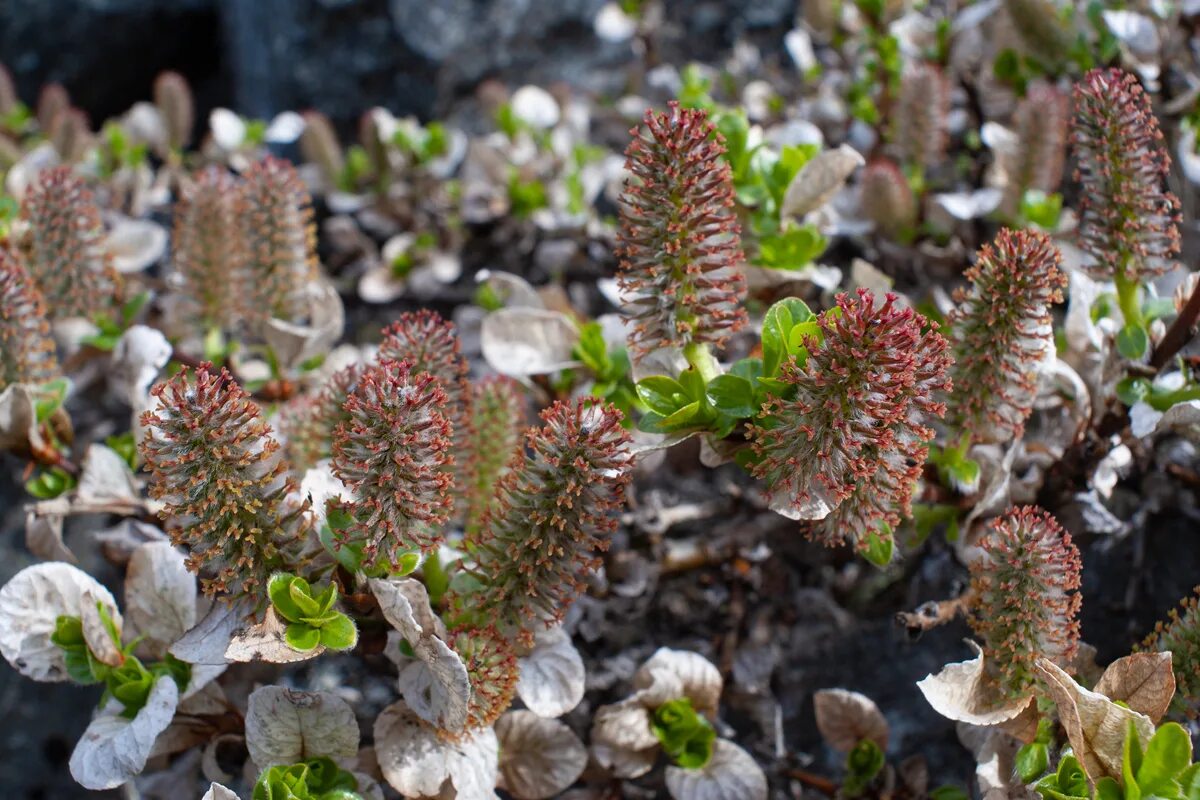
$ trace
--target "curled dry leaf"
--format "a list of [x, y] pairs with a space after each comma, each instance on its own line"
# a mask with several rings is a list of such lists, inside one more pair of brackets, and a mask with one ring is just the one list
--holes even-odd
[[565, 314], [554, 311], [525, 308], [503, 308], [493, 312], [484, 318], [481, 329], [481, 347], [483, 355], [491, 367], [502, 374], [517, 377], [544, 374], [579, 365], [573, 355], [573, 349], [578, 339], [578, 331], [573, 321]]
[[665, 778], [668, 791], [675, 800], [766, 800], [768, 791], [767, 781], [761, 768], [751, 755], [738, 746], [726, 740], [718, 739], [714, 744], [712, 757], [707, 765], [698, 769], [686, 769], [674, 766], [667, 766]]
[[536, 288], [524, 278], [516, 274], [500, 271], [485, 270], [476, 273], [476, 281], [489, 289], [506, 308], [516, 308], [544, 309], [545, 305]]
[[68, 680], [63, 651], [49, 640], [59, 616], [81, 617], [85, 594], [103, 603], [119, 627], [121, 619], [115, 601], [107, 589], [80, 569], [62, 562], [50, 562], [33, 565], [22, 570], [0, 589], [0, 654], [23, 675], [36, 681], [57, 682]]
[[636, 778], [652, 769], [657, 758], [660, 744], [651, 727], [651, 715], [649, 709], [634, 698], [598, 708], [593, 718], [590, 740], [596, 761], [619, 778]]
[[195, 626], [197, 587], [195, 576], [187, 569], [184, 556], [168, 542], [156, 541], [144, 543], [134, 550], [127, 567], [125, 587], [125, 613], [132, 631], [145, 638], [144, 645], [157, 658], [161, 658], [167, 648]]
[[809, 212], [825, 205], [842, 187], [853, 172], [865, 163], [863, 156], [849, 145], [844, 144], [835, 149], [823, 151], [806, 163], [796, 175], [788, 187], [782, 203], [781, 219], [799, 219]]
[[65, 544], [63, 538], [63, 516], [59, 514], [39, 514], [27, 506], [26, 513], [25, 540], [26, 548], [36, 557], [43, 560], [76, 563], [78, 560], [73, 553]]
[[531, 711], [519, 710], [505, 713], [497, 722], [495, 728], [500, 748], [499, 767], [501, 786], [519, 800], [544, 800], [558, 795], [577, 780], [587, 765], [587, 749], [564, 723], [544, 718]]
[[831, 747], [842, 752], [850, 752], [862, 739], [869, 739], [877, 744], [881, 750], [886, 750], [888, 741], [888, 724], [878, 707], [871, 699], [857, 692], [837, 688], [819, 690], [814, 695], [814, 708], [817, 726], [822, 736]]
[[[498, 775], [498, 743], [495, 732], [489, 727], [449, 743], [443, 740], [401, 701], [384, 709], [376, 720], [374, 728], [375, 749], [380, 769], [385, 780], [405, 797], [424, 798], [454, 797], [458, 800], [495, 800], [494, 789]], [[444, 791], [448, 786], [453, 795]]]
[[120, 715], [121, 705], [111, 699], [109, 705], [90, 723], [71, 755], [69, 766], [72, 777], [85, 788], [97, 791], [115, 788], [139, 774], [144, 768], [155, 741], [171, 722], [178, 702], [178, 689], [172, 677], [164, 675], [155, 681], [144, 706], [132, 720]]
[[1168, 709], [1177, 688], [1170, 651], [1137, 653], [1123, 657], [1110, 664], [1094, 687], [1095, 692], [1102, 694], [1115, 701], [1124, 702], [1131, 710], [1147, 715], [1156, 725]]
[[240, 662], [263, 661], [274, 663], [294, 663], [314, 658], [325, 651], [324, 645], [319, 645], [310, 651], [301, 651], [291, 647], [285, 639], [286, 626], [275, 612], [273, 606], [269, 606], [262, 621], [245, 624], [234, 632], [224, 653], [227, 662]]
[[195, 665], [224, 665], [230, 663], [225, 654], [235, 633], [245, 626], [253, 611], [253, 603], [247, 599], [234, 602], [220, 601], [214, 603], [202, 619], [169, 648], [169, 652], [177, 658]]
[[143, 407], [147, 399], [149, 387], [169, 360], [173, 350], [171, 344], [161, 332], [153, 328], [141, 324], [132, 326], [121, 335], [113, 349], [108, 377], [109, 382], [126, 403], [136, 410]]
[[934, 709], [948, 719], [983, 726], [995, 725], [1017, 717], [1032, 700], [1032, 693], [1013, 699], [1005, 699], [987, 683], [983, 651], [974, 642], [968, 641], [969, 646], [978, 653], [974, 659], [947, 665], [936, 675], [931, 674], [916, 684]]
[[1089, 779], [1093, 783], [1103, 777], [1110, 777], [1121, 781], [1123, 748], [1128, 728], [1131, 721], [1143, 749], [1154, 734], [1154, 724], [1147, 716], [1122, 706], [1102, 694], [1084, 689], [1059, 667], [1046, 659], [1039, 659], [1036, 665], [1058, 709], [1060, 721], [1067, 733], [1072, 749]]
[[137, 500], [137, 489], [132, 472], [127, 462], [117, 453], [105, 445], [93, 443], [88, 448], [83, 461], [76, 496], [81, 503], [129, 502]]
[[529, 710], [542, 717], [556, 718], [574, 709], [583, 697], [585, 685], [585, 670], [581, 656], [574, 647], [568, 634], [559, 626], [537, 633], [532, 651], [518, 659], [520, 674], [516, 692]]
[[423, 584], [413, 579], [388, 578], [384, 579], [370, 579], [369, 585], [377, 600], [385, 619], [412, 644], [424, 637], [433, 636], [446, 637], [445, 626], [432, 609], [427, 590]]
[[209, 789], [200, 800], [240, 800], [240, 798], [236, 793], [219, 783], [212, 782]]
[[676, 650], [664, 647], [656, 651], [636, 672], [633, 679], [633, 685], [637, 690], [649, 689], [655, 682], [655, 673], [660, 672], [675, 675], [681, 683], [683, 696], [688, 697], [698, 712], [716, 712], [722, 689], [722, 679], [715, 665], [699, 654], [689, 651]]
[[327, 353], [342, 335], [345, 322], [344, 306], [335, 287], [327, 281], [322, 280], [307, 287], [309, 314], [308, 322], [302, 323], [274, 318], [268, 320], [263, 327], [262, 335], [283, 367], [293, 368], [317, 356]]
[[43, 440], [38, 428], [34, 401], [31, 387], [21, 384], [12, 384], [0, 392], [0, 451], [28, 452], [32, 448], [43, 446]]
[[353, 711], [345, 700], [332, 693], [299, 691], [277, 686], [264, 686], [254, 691], [249, 698], [245, 724], [246, 746], [253, 761], [261, 770], [276, 765], [293, 764], [309, 758], [328, 757], [342, 764], [352, 764], [358, 753], [359, 729]]
[[83, 637], [88, 649], [97, 660], [109, 666], [118, 666], [123, 663], [124, 657], [120, 649], [122, 632], [122, 621], [119, 615], [113, 614], [109, 617], [115, 628], [115, 635], [110, 630], [100, 611], [103, 601], [90, 590], [86, 590], [82, 593], [80, 614]]
[[132, 273], [141, 272], [160, 260], [167, 250], [168, 234], [164, 227], [150, 220], [141, 220], [120, 216], [113, 223], [105, 240], [105, 248], [111, 255], [114, 269], [120, 273]]
[[412, 711], [424, 720], [444, 731], [454, 733], [461, 732], [467, 723], [471, 689], [470, 677], [461, 657], [440, 638], [430, 635], [411, 644], [417, 658], [401, 670], [398, 682], [398, 689]]

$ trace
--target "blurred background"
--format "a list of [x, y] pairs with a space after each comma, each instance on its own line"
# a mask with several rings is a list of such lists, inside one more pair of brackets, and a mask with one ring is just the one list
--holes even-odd
[[[365, 109], [381, 104], [398, 115], [415, 114], [423, 120], [454, 115], [489, 77], [514, 86], [529, 82], [546, 85], [561, 81], [579, 90], [612, 97], [630, 80], [623, 66], [633, 61], [635, 42], [597, 35], [597, 20], [607, 0], [0, 0], [0, 60], [14, 73], [22, 98], [31, 104], [44, 83], [61, 82], [94, 123], [120, 113], [149, 95], [153, 77], [166, 68], [185, 74], [195, 92], [200, 126], [214, 106], [226, 106], [250, 117], [267, 118], [283, 109], [319, 109], [348, 131]], [[714, 64], [741, 42], [753, 43], [764, 60], [781, 57], [783, 34], [793, 25], [796, 0], [667, 0], [661, 5], [664, 17], [650, 62], [682, 64], [699, 59]]]

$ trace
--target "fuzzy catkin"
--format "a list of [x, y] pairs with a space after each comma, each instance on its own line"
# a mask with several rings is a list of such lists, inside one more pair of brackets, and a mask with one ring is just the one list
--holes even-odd
[[559, 402], [542, 413], [543, 427], [528, 430], [525, 441], [527, 453], [516, 456], [498, 483], [493, 503], [485, 512], [480, 530], [469, 539], [478, 560], [474, 573], [482, 585], [478, 592], [454, 601], [469, 604], [470, 611], [495, 624], [506, 635], [518, 632], [521, 642], [531, 644], [534, 629], [561, 621], [567, 608], [583, 590], [585, 576], [599, 564], [595, 554], [606, 549], [616, 524], [611, 513], [622, 506], [632, 460], [629, 433], [621, 426], [622, 414], [614, 406], [583, 398], [571, 404]]
[[1172, 701], [1172, 709], [1194, 719], [1200, 707], [1200, 586], [1196, 586], [1193, 596], [1182, 599], [1178, 608], [1170, 611], [1167, 621], [1156, 622], [1155, 631], [1148, 636], [1139, 649], [1145, 651], [1169, 651], [1172, 655], [1172, 661], [1176, 684], [1176, 693]]
[[956, 308], [948, 315], [955, 359], [951, 374], [954, 386], [947, 423], [953, 432], [966, 432], [974, 442], [1005, 441], [1020, 437], [1036, 396], [1039, 371], [1054, 348], [1051, 305], [1062, 302], [1067, 279], [1060, 269], [1061, 255], [1046, 234], [1002, 229], [993, 244], [982, 247], [975, 265], [964, 274], [971, 286], [955, 291]]
[[448, 643], [464, 662], [471, 684], [471, 697], [468, 707], [468, 718], [465, 734], [491, 726], [511, 704], [516, 691], [520, 670], [513, 644], [492, 625], [479, 628], [460, 628], [451, 632]]
[[299, 572], [309, 530], [306, 502], [295, 503], [284, 499], [294, 488], [276, 442], [257, 405], [224, 369], [216, 372], [210, 364], [202, 364], [192, 377], [186, 369], [150, 391], [154, 402], [139, 421], [148, 430], [138, 449], [151, 476], [149, 494], [164, 503], [162, 518], [173, 523], [168, 527], [174, 544], [188, 547], [188, 567], [201, 576], [205, 593], [263, 598], [270, 575], [278, 571]]
[[941, 70], [934, 65], [922, 63], [909, 69], [902, 77], [893, 114], [893, 140], [903, 156], [904, 162], [924, 172], [938, 165], [944, 158], [948, 137], [948, 117], [950, 109], [950, 85]]
[[520, 386], [515, 380], [506, 376], [491, 376], [474, 384], [472, 404], [473, 421], [470, 450], [471, 466], [470, 471], [471, 483], [467, 490], [467, 531], [478, 529], [484, 512], [491, 503], [496, 483], [521, 446], [521, 436], [526, 426], [525, 403]]
[[21, 263], [17, 254], [5, 243], [0, 245], [0, 391], [11, 384], [22, 383], [36, 385], [51, 380], [59, 374], [59, 367], [42, 296]]
[[334, 533], [337, 542], [363, 544], [364, 563], [372, 567], [381, 558], [394, 567], [405, 552], [430, 552], [443, 540], [442, 528], [452, 509], [450, 466], [451, 426], [442, 412], [448, 399], [438, 380], [428, 372], [414, 373], [408, 363], [385, 360], [361, 373], [344, 404], [345, 417], [334, 432], [331, 467], [334, 473], [356, 496], [346, 509], [354, 519], [352, 528]]
[[159, 74], [154, 83], [153, 90], [154, 103], [158, 110], [164, 126], [167, 146], [171, 149], [181, 151], [190, 143], [195, 122], [195, 103], [188, 81], [181, 74], [171, 71], [166, 71]]
[[1031, 84], [1014, 112], [1013, 125], [1016, 137], [1015, 150], [1002, 159], [1006, 175], [1002, 211], [1011, 218], [1018, 213], [1024, 194], [1030, 190], [1037, 190], [1047, 194], [1057, 191], [1061, 183], [1064, 165], [1069, 121], [1069, 99], [1065, 93], [1052, 84], [1041, 81]]
[[968, 620], [982, 643], [988, 674], [1002, 692], [1011, 697], [1017, 697], [1035, 682], [1035, 661], [1043, 657], [1064, 668], [1076, 652], [1079, 638], [1080, 584], [1081, 557], [1070, 536], [1048, 512], [1033, 506], [1013, 508], [995, 520], [979, 544], [984, 554], [970, 566], [973, 602]]
[[896, 296], [889, 294], [880, 303], [868, 290], [860, 289], [856, 295], [839, 294], [836, 308], [819, 317], [821, 337], [808, 339], [809, 356], [802, 366], [792, 359], [784, 366], [779, 379], [796, 390], [792, 398], [777, 397], [765, 404], [759, 421], [749, 429], [758, 460], [751, 472], [765, 483], [769, 498], [804, 518], [822, 505], [832, 513], [810, 532], [829, 546], [847, 542], [863, 549], [872, 533], [885, 539], [909, 510], [912, 491], [927, 455], [926, 444], [935, 434], [924, 422], [945, 412], [945, 406], [936, 400], [936, 393], [950, 389], [948, 342], [921, 314], [898, 306]]
[[183, 323], [193, 335], [202, 336], [213, 327], [230, 334], [239, 328], [245, 303], [241, 293], [246, 280], [247, 252], [238, 217], [238, 186], [235, 177], [224, 167], [211, 165], [197, 171], [183, 186], [176, 209], [173, 246], [173, 264], [179, 287], [177, 295]]
[[98, 208], [91, 192], [69, 166], [59, 166], [42, 171], [26, 193], [21, 206], [21, 217], [29, 227], [22, 248], [26, 267], [41, 291], [52, 317], [89, 316], [110, 307], [119, 278], [111, 266], [111, 257], [104, 245], [105, 234]]
[[1129, 280], [1143, 280], [1169, 271], [1180, 246], [1180, 202], [1164, 185], [1170, 172], [1170, 160], [1148, 96], [1135, 76], [1118, 69], [1093, 69], [1075, 86], [1071, 140], [1076, 160], [1075, 180], [1081, 184], [1079, 207], [1079, 246], [1093, 258], [1085, 267], [1096, 280], [1114, 280], [1118, 275]]
[[622, 197], [618, 281], [622, 292], [628, 297], [634, 324], [628, 341], [635, 355], [642, 356], [664, 347], [683, 348], [694, 343], [722, 347], [730, 335], [747, 324], [747, 315], [740, 303], [746, 292], [739, 228], [734, 211], [733, 184], [729, 165], [720, 157], [725, 150], [704, 110], [686, 109], [673, 102], [665, 113], [646, 112], [643, 131], [636, 130], [626, 153], [626, 168], [633, 174]]
[[918, 210], [916, 199], [906, 178], [897, 165], [885, 159], [874, 159], [863, 169], [860, 186], [861, 207], [865, 217], [872, 222], [879, 233], [890, 239], [898, 240], [910, 237], [916, 227]]

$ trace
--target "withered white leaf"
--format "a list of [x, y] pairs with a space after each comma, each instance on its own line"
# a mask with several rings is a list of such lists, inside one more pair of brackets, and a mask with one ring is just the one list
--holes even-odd
[[801, 168], [787, 188], [781, 207], [781, 219], [799, 219], [809, 212], [825, 205], [842, 187], [853, 172], [866, 162], [857, 150], [843, 143], [839, 148], [819, 152]]
[[1121, 781], [1124, 743], [1130, 721], [1144, 749], [1155, 730], [1153, 722], [1145, 715], [1119, 705], [1102, 694], [1085, 689], [1054, 663], [1046, 659], [1038, 659], [1036, 666], [1058, 708], [1059, 716], [1073, 750], [1091, 783], [1107, 776]]
[[689, 698], [697, 712], [715, 711], [718, 705], [723, 684], [720, 672], [710, 661], [697, 653], [663, 647], [658, 650], [638, 669], [633, 678], [634, 687], [640, 690], [650, 688], [654, 683], [654, 672], [659, 671], [675, 675], [681, 683], [683, 695]]
[[120, 715], [120, 704], [112, 700], [88, 726], [71, 755], [69, 766], [72, 777], [85, 788], [97, 791], [115, 788], [139, 774], [144, 768], [155, 741], [171, 722], [178, 702], [178, 690], [173, 678], [164, 675], [155, 681], [144, 706], [132, 720]]
[[113, 450], [105, 445], [93, 443], [88, 447], [82, 463], [77, 495], [80, 500], [86, 502], [124, 501], [134, 500], [137, 496], [137, 490], [132, 472], [127, 462]]
[[0, 654], [23, 675], [36, 681], [55, 682], [68, 680], [63, 651], [49, 640], [59, 616], [81, 617], [85, 594], [103, 603], [119, 626], [121, 618], [115, 601], [106, 588], [82, 570], [62, 562], [45, 562], [22, 569], [0, 590]]
[[986, 682], [984, 654], [977, 644], [968, 640], [968, 644], [977, 654], [974, 659], [946, 665], [937, 675], [930, 674], [916, 685], [934, 709], [948, 719], [983, 726], [994, 725], [1017, 717], [1032, 700], [1032, 692], [1016, 698], [1004, 698]]
[[660, 743], [652, 729], [650, 710], [634, 697], [621, 702], [599, 707], [593, 718], [590, 739], [593, 753], [597, 762], [612, 772], [617, 778], [636, 778], [652, 769], [660, 749]]
[[25, 452], [32, 446], [39, 447], [44, 443], [38, 428], [32, 388], [23, 384], [12, 384], [0, 392], [0, 451]]
[[342, 335], [345, 322], [344, 306], [336, 289], [329, 281], [322, 280], [305, 288], [309, 310], [309, 319], [306, 324], [275, 318], [270, 319], [263, 325], [262, 334], [281, 365], [291, 368], [315, 357], [327, 353]]
[[499, 766], [501, 786], [519, 800], [544, 800], [558, 795], [577, 780], [587, 765], [587, 750], [571, 730], [564, 724], [556, 720], [544, 718], [528, 710], [507, 711], [494, 725], [500, 748]]
[[862, 739], [869, 739], [877, 744], [881, 750], [886, 750], [889, 731], [887, 721], [878, 707], [871, 699], [857, 692], [836, 688], [818, 690], [814, 695], [814, 708], [817, 726], [822, 736], [831, 747], [842, 752], [850, 752]]
[[412, 647], [417, 658], [400, 671], [398, 689], [411, 710], [425, 721], [447, 732], [460, 732], [467, 723], [471, 689], [470, 678], [465, 665], [457, 653], [438, 637], [428, 636], [417, 641]]
[[426, 588], [419, 581], [408, 578], [387, 578], [383, 579], [370, 579], [369, 585], [375, 595], [386, 620], [412, 644], [427, 636], [447, 637], [445, 626], [433, 611]]
[[64, 518], [62, 514], [36, 513], [31, 505], [26, 507], [25, 544], [30, 553], [43, 560], [76, 563], [78, 560], [73, 553], [65, 544], [63, 538], [63, 526]]
[[121, 215], [115, 217], [104, 241], [104, 247], [111, 256], [114, 269], [120, 273], [132, 273], [141, 272], [161, 259], [167, 250], [168, 235], [166, 229], [161, 225], [151, 220], [135, 219]]
[[714, 744], [712, 757], [707, 765], [698, 769], [686, 769], [674, 766], [667, 766], [665, 778], [668, 791], [675, 800], [766, 800], [768, 789], [766, 778], [761, 768], [751, 755], [735, 744], [723, 739], [717, 739]]
[[123, 629], [122, 621], [119, 615], [110, 615], [110, 619], [115, 629], [115, 639], [99, 610], [103, 603], [90, 590], [85, 590], [82, 595], [81, 610], [80, 614], [83, 637], [88, 649], [97, 660], [109, 666], [120, 666], [124, 661], [124, 656], [121, 651], [121, 641]]
[[178, 640], [196, 624], [197, 579], [187, 568], [183, 555], [168, 542], [148, 542], [135, 549], [127, 566], [125, 588], [125, 613], [130, 627], [139, 635], [145, 637], [144, 646], [157, 658], [161, 658], [167, 648]]
[[169, 652], [176, 657], [191, 664], [224, 665], [230, 663], [225, 654], [234, 634], [246, 624], [252, 611], [253, 604], [246, 599], [234, 602], [218, 601], [213, 603], [210, 609], [200, 621], [169, 648]]
[[109, 382], [125, 401], [136, 410], [142, 407], [146, 400], [149, 388], [170, 358], [173, 349], [170, 343], [160, 331], [138, 323], [126, 330], [118, 340], [112, 351], [110, 369], [107, 376]]
[[236, 793], [219, 783], [212, 782], [209, 789], [200, 800], [240, 800], [240, 798]]
[[544, 303], [537, 291], [525, 278], [512, 273], [485, 269], [479, 271], [476, 275], [476, 281], [491, 290], [505, 307], [512, 308], [521, 308], [544, 309]]
[[[494, 789], [498, 775], [498, 743], [495, 732], [489, 728], [470, 733], [452, 744], [440, 738], [434, 729], [424, 723], [402, 702], [397, 702], [384, 709], [376, 720], [374, 728], [375, 749], [380, 769], [386, 781], [403, 796], [429, 798], [452, 796], [460, 800], [495, 800]], [[446, 794], [443, 790], [452, 785], [454, 794]]]
[[584, 696], [585, 670], [581, 656], [572, 644], [570, 636], [559, 626], [536, 633], [533, 650], [518, 659], [519, 671], [517, 693], [526, 707], [539, 716], [551, 718], [559, 717], [575, 708]]
[[299, 691], [277, 686], [263, 686], [250, 694], [245, 722], [246, 746], [255, 764], [263, 770], [271, 766], [293, 764], [313, 757], [328, 757], [340, 763], [351, 763], [357, 756], [360, 733], [354, 713], [345, 700], [332, 693]]
[[224, 653], [224, 658], [230, 662], [266, 661], [272, 663], [294, 663], [314, 658], [325, 651], [324, 645], [319, 645], [310, 651], [300, 651], [290, 646], [286, 640], [286, 624], [277, 616], [273, 606], [268, 606], [262, 621], [244, 625], [234, 633]]
[[572, 352], [580, 334], [574, 323], [566, 314], [555, 311], [525, 308], [501, 308], [487, 315], [481, 325], [480, 339], [482, 352], [489, 365], [499, 373], [515, 377], [544, 374], [579, 365]]

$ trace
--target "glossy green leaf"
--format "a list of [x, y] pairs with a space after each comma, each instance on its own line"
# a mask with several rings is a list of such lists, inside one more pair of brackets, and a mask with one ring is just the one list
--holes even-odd
[[754, 388], [750, 381], [743, 377], [728, 373], [715, 378], [708, 384], [707, 391], [708, 399], [719, 412], [735, 418], [747, 418], [753, 416], [757, 410], [754, 401]]
[[868, 534], [866, 546], [860, 552], [865, 559], [876, 566], [883, 567], [891, 562], [894, 550], [894, 538], [889, 527], [883, 524], [881, 531], [873, 531]]
[[1049, 757], [1048, 746], [1043, 742], [1035, 742], [1024, 745], [1018, 750], [1015, 761], [1016, 770], [1022, 782], [1028, 784], [1040, 778], [1049, 769]]
[[1116, 339], [1118, 352], [1124, 357], [1131, 360], [1138, 360], [1147, 352], [1149, 345], [1149, 338], [1144, 328], [1136, 324], [1126, 324], [1118, 333]]
[[292, 596], [292, 586], [295, 576], [285, 573], [277, 573], [270, 578], [268, 585], [268, 595], [276, 611], [283, 619], [295, 622], [300, 620], [304, 615], [304, 611]]
[[304, 622], [288, 623], [285, 634], [285, 638], [289, 646], [299, 651], [306, 652], [313, 650], [320, 644], [321, 636], [320, 630]]

